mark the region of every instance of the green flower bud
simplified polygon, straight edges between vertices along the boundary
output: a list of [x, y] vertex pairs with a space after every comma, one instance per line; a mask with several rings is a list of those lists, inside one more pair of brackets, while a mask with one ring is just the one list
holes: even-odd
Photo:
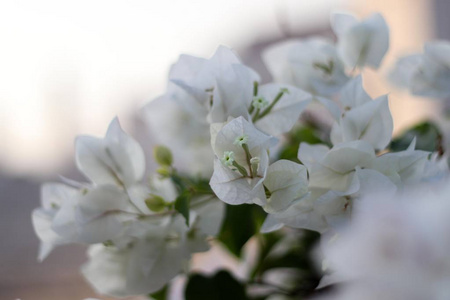
[[158, 174], [165, 178], [170, 176], [171, 174], [171, 170], [165, 166], [158, 168], [156, 171]]
[[148, 198], [145, 201], [146, 206], [152, 211], [155, 212], [161, 212], [166, 207], [166, 203], [163, 198], [157, 195], [151, 194], [150, 194]]
[[155, 147], [154, 148], [154, 153], [153, 151], [154, 157], [157, 163], [163, 166], [171, 166], [173, 162], [173, 159], [171, 151], [167, 147], [159, 145]]

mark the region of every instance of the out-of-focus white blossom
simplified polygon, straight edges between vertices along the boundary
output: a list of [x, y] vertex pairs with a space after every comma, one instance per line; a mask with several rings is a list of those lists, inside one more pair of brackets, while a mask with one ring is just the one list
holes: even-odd
[[315, 96], [329, 96], [339, 91], [340, 89], [349, 79], [345, 73], [344, 66], [338, 56], [335, 48], [329, 41], [319, 38], [313, 38], [303, 41], [293, 40], [272, 46], [263, 55], [263, 59], [271, 74], [275, 82], [288, 84], [299, 87]]
[[439, 98], [446, 98], [450, 96], [450, 87], [448, 83], [450, 80], [450, 43], [447, 41], [436, 41], [425, 44], [423, 54], [416, 54], [403, 57], [398, 60], [390, 76], [392, 82], [403, 88], [407, 88], [412, 94], [420, 96]]
[[375, 69], [378, 68], [389, 47], [389, 29], [382, 15], [378, 13], [373, 14], [366, 19], [359, 21], [354, 15], [343, 13], [334, 13], [331, 17], [331, 23], [333, 30], [337, 36], [338, 40], [337, 46], [338, 52], [343, 61], [348, 68], [353, 68], [357, 67], [361, 68], [367, 65]]
[[326, 264], [338, 283], [337, 295], [333, 294], [323, 299], [343, 299], [347, 300], [358, 299], [448, 299], [450, 295], [450, 260], [448, 254], [450, 239], [448, 233], [450, 229], [449, 215], [450, 209], [448, 181], [437, 185], [426, 185], [407, 190], [400, 196], [379, 195], [365, 199], [355, 209], [357, 210], [348, 228], [333, 240], [323, 243], [323, 247]]

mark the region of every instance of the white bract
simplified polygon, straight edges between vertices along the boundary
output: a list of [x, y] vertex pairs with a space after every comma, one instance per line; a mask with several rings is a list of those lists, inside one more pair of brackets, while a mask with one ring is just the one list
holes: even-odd
[[388, 145], [391, 139], [393, 128], [393, 120], [389, 109], [387, 96], [381, 96], [373, 101], [364, 90], [362, 86], [362, 77], [356, 77], [347, 84], [342, 90], [340, 96], [340, 103], [342, 107], [342, 113], [339, 119], [333, 125], [330, 137], [334, 145], [344, 142], [348, 142], [358, 140], [362, 140], [371, 144], [375, 149], [382, 150]]
[[353, 15], [342, 13], [336, 13], [331, 15], [331, 25], [338, 39], [337, 48], [340, 56], [347, 67], [352, 69], [357, 67], [362, 68], [367, 65], [375, 69], [378, 68], [389, 47], [389, 29], [382, 15], [378, 13], [373, 14], [366, 19], [360, 21]]
[[75, 142], [76, 161], [78, 169], [96, 185], [106, 184], [117, 185], [123, 187], [128, 187], [142, 180], [145, 170], [145, 160], [144, 153], [140, 145], [132, 138], [125, 133], [120, 127], [118, 119], [117, 118], [112, 121], [104, 138], [99, 138], [88, 136], [78, 136]]
[[424, 54], [416, 54], [400, 58], [397, 62], [395, 67], [392, 72], [390, 77], [395, 84], [408, 89], [414, 95], [439, 98], [446, 98], [450, 96], [450, 87], [448, 83], [450, 79], [450, 43], [447, 41], [438, 41], [425, 44], [424, 50]]
[[319, 38], [313, 38], [303, 41], [293, 40], [272, 46], [263, 55], [263, 59], [271, 74], [275, 82], [288, 84], [299, 87], [313, 95], [325, 96], [329, 96], [339, 91], [340, 89], [349, 79], [345, 73], [344, 66], [338, 56], [335, 48], [329, 41]]
[[[269, 162], [268, 157], [268, 149], [273, 146], [276, 141], [273, 137], [267, 135], [257, 129], [242, 117], [240, 117], [230, 121], [219, 130], [213, 140], [213, 150], [216, 155], [214, 166], [214, 172], [210, 182], [211, 187], [219, 199], [227, 203], [232, 204], [255, 203], [260, 205], [264, 205], [266, 200], [263, 184]], [[250, 162], [256, 157], [257, 161]], [[233, 158], [231, 163], [230, 157]]]

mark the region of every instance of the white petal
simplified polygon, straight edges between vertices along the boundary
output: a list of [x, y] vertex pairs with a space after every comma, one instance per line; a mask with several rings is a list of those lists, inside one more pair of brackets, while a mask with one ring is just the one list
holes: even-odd
[[346, 142], [357, 140], [362, 140], [368, 142], [376, 149], [384, 149], [389, 143], [392, 137], [393, 125], [392, 117], [390, 113], [387, 96], [383, 96], [375, 100], [368, 102], [347, 112], [340, 122], [341, 129], [342, 131], [343, 141]]
[[352, 79], [341, 89], [339, 101], [344, 108], [354, 108], [362, 105], [368, 102], [372, 101], [371, 97], [367, 94], [363, 87], [362, 76], [360, 75]]
[[145, 169], [145, 159], [143, 151], [139, 144], [133, 139], [123, 132], [116, 118], [111, 123], [104, 139], [97, 138], [86, 136], [77, 137], [75, 144], [76, 150], [76, 161], [78, 169], [96, 184], [131, 184], [142, 179]]
[[299, 145], [298, 158], [301, 162], [303, 164], [309, 169], [307, 170], [311, 169], [312, 165], [322, 160], [328, 152], [331, 149], [325, 145], [319, 144], [315, 145], [311, 145], [303, 142]]
[[357, 19], [354, 15], [346, 13], [332, 13], [331, 16], [331, 26], [336, 35], [339, 36], [344, 33], [359, 22], [358, 21]]

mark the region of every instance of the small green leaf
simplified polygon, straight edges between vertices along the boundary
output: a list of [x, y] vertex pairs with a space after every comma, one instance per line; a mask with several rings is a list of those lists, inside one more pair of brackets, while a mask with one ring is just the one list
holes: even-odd
[[317, 130], [311, 126], [307, 125], [303, 125], [295, 128], [287, 134], [287, 141], [283, 147], [280, 152], [279, 159], [285, 159], [293, 161], [298, 162], [297, 156], [300, 143], [305, 142], [311, 144], [325, 143], [320, 138]]
[[174, 208], [175, 206], [175, 210], [179, 212], [185, 219], [186, 220], [186, 224], [189, 228], [189, 213], [190, 197], [189, 193], [184, 193], [182, 194], [176, 198]]
[[218, 238], [228, 249], [232, 253], [238, 257], [240, 257], [241, 249], [252, 236], [259, 233], [261, 225], [265, 218], [266, 214], [261, 207], [256, 205], [243, 204], [241, 205], [226, 205], [226, 211], [225, 216], [220, 233], [219, 232]]
[[154, 293], [148, 295], [151, 299], [158, 300], [165, 300], [167, 296], [168, 286], [166, 285], [160, 290]]
[[246, 295], [245, 288], [243, 284], [239, 282], [226, 271], [222, 270], [210, 278], [200, 274], [195, 274], [191, 275], [187, 284], [185, 291], [185, 300], [191, 300], [246, 300], [250, 299]]
[[439, 128], [434, 124], [430, 122], [424, 122], [409, 129], [400, 136], [392, 140], [391, 144], [389, 145], [389, 149], [394, 152], [406, 150], [414, 138], [416, 138], [416, 149], [418, 150], [431, 151], [429, 152], [440, 151], [440, 142], [441, 134]]

